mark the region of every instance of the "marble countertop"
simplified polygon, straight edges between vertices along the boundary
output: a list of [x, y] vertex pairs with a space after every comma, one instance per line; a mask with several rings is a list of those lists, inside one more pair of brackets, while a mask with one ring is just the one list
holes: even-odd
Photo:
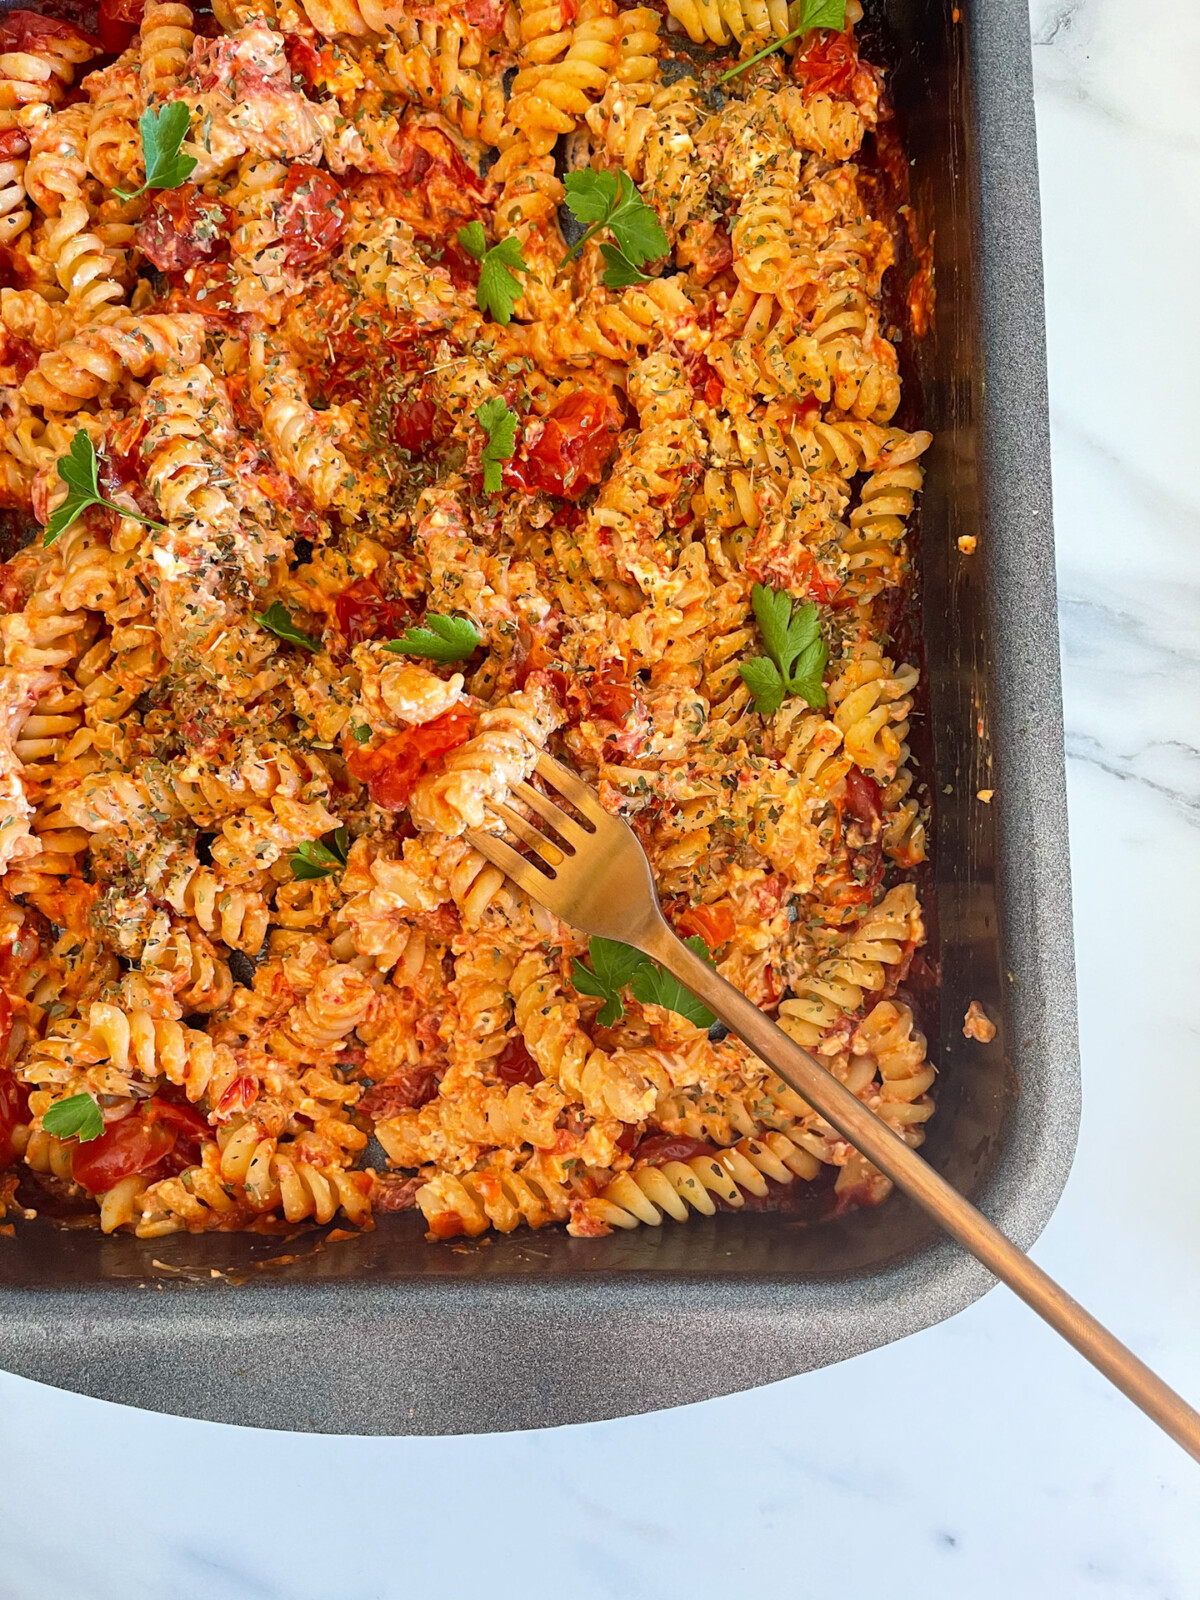
[[[455, 1600], [477, 1591], [582, 1600], [740, 1600], [755, 1592], [802, 1600], [828, 1593], [907, 1600], [1193, 1600], [1200, 1591], [1200, 1470], [1002, 1289], [948, 1323], [832, 1369], [740, 1396], [635, 1419], [550, 1432], [460, 1439], [360, 1440], [263, 1433], [165, 1418], [75, 1397], [0, 1374], [0, 1600], [389, 1600], [401, 1594]], [[1195, 1003], [1200, 950], [1200, 500], [1188, 395], [1199, 355], [1194, 296], [1200, 245], [1200, 9], [1195, 0], [1032, 0], [1045, 233], [1056, 499], [1085, 1100], [1078, 1157], [1062, 1203], [1033, 1254], [1182, 1392], [1200, 1398], [1200, 1032]]]

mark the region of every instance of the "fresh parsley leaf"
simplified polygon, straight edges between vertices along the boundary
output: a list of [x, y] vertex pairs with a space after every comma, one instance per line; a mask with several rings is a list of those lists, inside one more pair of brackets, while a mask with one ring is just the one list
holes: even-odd
[[45, 1131], [60, 1138], [78, 1137], [80, 1143], [89, 1142], [99, 1137], [104, 1131], [104, 1119], [98, 1103], [91, 1094], [86, 1092], [74, 1095], [54, 1103], [43, 1115], [42, 1122]]
[[[708, 1029], [717, 1020], [714, 1014], [676, 978], [656, 963], [648, 962], [634, 974], [631, 985], [634, 997], [644, 1004], [657, 1004], [676, 1012], [699, 1028]], [[714, 963], [704, 939], [697, 935], [682, 941], [711, 967]]]
[[114, 193], [121, 201], [130, 201], [150, 189], [174, 189], [186, 182], [197, 165], [196, 158], [180, 154], [180, 148], [189, 131], [190, 109], [184, 101], [173, 101], [157, 112], [152, 106], [142, 114], [139, 122], [146, 178], [141, 188], [129, 194], [115, 188]]
[[481, 260], [487, 251], [486, 235], [481, 223], [477, 220], [466, 225], [458, 230], [457, 239], [462, 248], [477, 260]]
[[633, 265], [616, 246], [603, 242], [599, 247], [601, 255], [608, 265], [601, 279], [607, 287], [614, 288], [628, 287], [644, 282], [651, 281], [649, 276]]
[[346, 865], [348, 848], [348, 833], [343, 825], [326, 837], [331, 841], [328, 845], [323, 840], [302, 842], [289, 860], [295, 878], [300, 880], [325, 878]]
[[632, 947], [619, 942], [596, 937], [589, 941], [590, 970], [577, 959], [572, 962], [572, 976], [576, 989], [580, 992], [604, 999], [605, 1003], [596, 1019], [603, 1026], [612, 1026], [624, 1013], [619, 991], [630, 983], [638, 971], [651, 963], [649, 958]]
[[612, 170], [598, 171], [587, 168], [568, 173], [564, 179], [567, 203], [576, 220], [585, 224], [605, 223], [619, 200], [621, 188], [617, 172]]
[[466, 659], [474, 653], [481, 643], [481, 638], [473, 623], [465, 617], [426, 614], [424, 627], [409, 628], [401, 638], [387, 643], [385, 648], [393, 653], [422, 657], [438, 662], [447, 663]]
[[515, 238], [507, 237], [491, 248], [486, 248], [486, 236], [480, 223], [476, 220], [460, 229], [456, 237], [463, 248], [481, 263], [476, 298], [479, 310], [501, 324], [509, 324], [515, 306], [524, 291], [514, 273], [529, 273], [530, 269], [522, 257], [519, 244]]
[[806, 29], [822, 28], [840, 32], [845, 30], [846, 22], [845, 18], [846, 0], [804, 0], [801, 16], [801, 26]]
[[771, 716], [780, 709], [784, 696], [784, 684], [775, 663], [765, 657], [755, 657], [741, 663], [739, 669], [740, 676], [754, 697], [756, 711], [762, 716]]
[[67, 497], [48, 518], [43, 537], [43, 545], [49, 547], [90, 505], [100, 505], [152, 528], [163, 529], [166, 525], [104, 499], [99, 492], [97, 463], [93, 443], [86, 431], [80, 430], [73, 436], [67, 455], [57, 461], [58, 476], [68, 489]]
[[[814, 603], [806, 602], [795, 608], [788, 593], [757, 584], [752, 589], [752, 603], [769, 659], [755, 658], [742, 664], [738, 671], [756, 698], [756, 710], [768, 715], [779, 709], [784, 693], [800, 696], [815, 708], [823, 708], [828, 700], [821, 680], [828, 660], [828, 648], [821, 636], [819, 614]], [[768, 669], [773, 663], [776, 678]]]
[[372, 735], [372, 729], [367, 725], [352, 725], [352, 734], [356, 741], [360, 744], [368, 743]]
[[783, 46], [815, 28], [824, 28], [839, 32], [845, 31], [846, 25], [845, 14], [846, 0], [803, 0], [800, 22], [797, 27], [758, 51], [723, 74], [717, 80], [718, 85], [742, 73]]
[[265, 613], [253, 615], [255, 621], [287, 642], [299, 645], [313, 652], [318, 652], [321, 648], [321, 642], [302, 632], [296, 626], [289, 612], [278, 600], [270, 605]]
[[583, 237], [568, 253], [567, 260], [576, 255], [600, 230], [608, 228], [617, 247], [602, 248], [609, 264], [604, 281], [614, 288], [645, 279], [627, 276], [647, 262], [662, 257], [670, 249], [670, 242], [654, 210], [642, 197], [633, 181], [624, 170], [599, 172], [588, 168], [566, 174], [564, 182], [568, 207], [579, 222], [591, 225]]
[[502, 485], [502, 462], [513, 457], [515, 446], [517, 417], [500, 397], [495, 397], [478, 406], [475, 415], [489, 438], [481, 457], [484, 473], [484, 488], [487, 493], [498, 492]]

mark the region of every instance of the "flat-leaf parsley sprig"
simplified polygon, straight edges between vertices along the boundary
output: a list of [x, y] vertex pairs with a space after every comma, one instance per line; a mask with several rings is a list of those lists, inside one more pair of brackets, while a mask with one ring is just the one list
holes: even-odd
[[[710, 1028], [716, 1019], [706, 1006], [655, 961], [636, 949], [620, 942], [594, 937], [589, 942], [590, 968], [576, 958], [572, 964], [572, 980], [578, 992], [605, 1000], [596, 1018], [601, 1026], [613, 1026], [625, 1012], [621, 991], [628, 987], [640, 1003], [660, 1005], [677, 1013], [701, 1028]], [[713, 962], [705, 941], [699, 935], [683, 940], [684, 944], [712, 966]]]
[[322, 840], [301, 842], [290, 858], [290, 865], [297, 880], [322, 879], [345, 867], [347, 862], [349, 840], [346, 826], [341, 826], [328, 836], [329, 844]]
[[476, 294], [477, 308], [500, 324], [509, 324], [515, 306], [524, 289], [514, 273], [528, 274], [531, 270], [522, 257], [519, 244], [515, 238], [507, 237], [491, 248], [487, 247], [485, 232], [480, 222], [474, 221], [458, 230], [457, 239], [463, 249], [481, 264]]
[[400, 638], [386, 643], [385, 649], [394, 653], [425, 658], [441, 663], [449, 663], [467, 659], [477, 650], [481, 642], [481, 637], [470, 619], [457, 615], [447, 616], [427, 613], [422, 627], [409, 628]]
[[113, 190], [118, 199], [127, 202], [152, 189], [174, 189], [186, 182], [197, 166], [196, 158], [180, 154], [180, 148], [189, 130], [191, 112], [184, 101], [173, 101], [158, 111], [149, 107], [142, 115], [139, 123], [146, 176], [142, 187], [130, 194], [118, 189]]
[[756, 711], [766, 716], [778, 711], [786, 694], [799, 696], [820, 710], [828, 703], [822, 680], [829, 650], [822, 637], [817, 607], [809, 601], [794, 608], [790, 595], [757, 583], [752, 590], [752, 603], [767, 653], [766, 657], [756, 657], [742, 663], [738, 671], [754, 697]]
[[502, 463], [512, 458], [515, 449], [517, 422], [517, 416], [500, 397], [494, 397], [481, 404], [474, 414], [488, 437], [481, 457], [485, 493], [497, 493], [502, 487]]
[[803, 0], [800, 23], [797, 27], [731, 68], [716, 80], [719, 85], [747, 70], [788, 43], [817, 27], [839, 32], [845, 31], [846, 23], [845, 16], [846, 0]]
[[128, 508], [105, 499], [99, 493], [97, 461], [92, 440], [86, 431], [80, 430], [73, 437], [67, 455], [57, 461], [58, 476], [68, 489], [67, 496], [48, 519], [43, 537], [43, 545], [49, 547], [90, 505], [100, 505], [152, 528], [163, 530], [165, 525]]
[[78, 1137], [80, 1143], [91, 1142], [104, 1132], [104, 1120], [99, 1104], [91, 1094], [84, 1092], [63, 1099], [52, 1104], [43, 1115], [42, 1124], [45, 1131], [59, 1138]]
[[587, 168], [565, 175], [566, 204], [577, 221], [589, 226], [582, 239], [567, 253], [570, 260], [598, 233], [607, 228], [616, 244], [604, 243], [599, 247], [607, 266], [602, 282], [615, 289], [649, 280], [640, 269], [646, 262], [659, 259], [670, 250], [670, 242], [653, 208], [645, 201], [624, 169], [600, 172]]

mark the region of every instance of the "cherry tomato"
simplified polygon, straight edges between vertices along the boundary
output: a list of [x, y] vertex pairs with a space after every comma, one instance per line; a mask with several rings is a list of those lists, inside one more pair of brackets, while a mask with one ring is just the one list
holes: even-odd
[[376, 1085], [367, 1092], [358, 1103], [358, 1110], [375, 1120], [393, 1116], [404, 1109], [420, 1107], [436, 1097], [441, 1074], [425, 1067], [411, 1071], [400, 1073]]
[[438, 408], [430, 399], [417, 398], [395, 406], [392, 416], [391, 436], [395, 443], [415, 458], [423, 458], [435, 441], [435, 425], [439, 415]]
[[791, 62], [792, 77], [810, 93], [822, 92], [834, 97], [847, 98], [859, 68], [857, 47], [850, 33], [815, 29]]
[[138, 29], [144, 7], [144, 0], [100, 0], [98, 19], [98, 34], [105, 53], [120, 54], [129, 45]]
[[471, 26], [479, 28], [482, 33], [489, 35], [499, 33], [502, 29], [506, 13], [506, 6], [503, 0], [467, 0], [462, 9], [464, 18]]
[[315, 86], [322, 75], [323, 64], [321, 55], [309, 41], [297, 34], [289, 33], [284, 36], [283, 44], [285, 55], [294, 75], [301, 77], [311, 86]]
[[599, 717], [614, 722], [624, 722], [633, 711], [641, 709], [642, 703], [631, 684], [620, 680], [613, 680], [602, 675], [594, 678], [588, 690], [592, 711]]
[[539, 1066], [530, 1053], [522, 1038], [510, 1039], [496, 1060], [495, 1071], [501, 1082], [510, 1087], [520, 1083], [532, 1086], [543, 1081], [543, 1075]]
[[76, 1145], [71, 1157], [72, 1177], [92, 1194], [106, 1191], [123, 1178], [146, 1171], [155, 1165], [174, 1148], [178, 1133], [164, 1121], [142, 1114], [135, 1113], [108, 1127], [97, 1139]]
[[171, 277], [171, 287], [165, 301], [158, 309], [197, 313], [212, 318], [227, 316], [234, 312], [231, 271], [228, 261], [216, 260], [200, 262]]
[[161, 1123], [173, 1130], [180, 1137], [195, 1140], [201, 1140], [210, 1136], [211, 1131], [206, 1118], [189, 1104], [166, 1099], [159, 1095], [151, 1099], [145, 1107], [145, 1114], [150, 1121]]
[[8, 1165], [14, 1158], [16, 1153], [12, 1141], [12, 1136], [17, 1126], [28, 1121], [28, 1106], [29, 1088], [21, 1083], [9, 1069], [0, 1069], [0, 1167]]
[[18, 384], [37, 365], [39, 358], [38, 350], [26, 340], [4, 329], [0, 333], [0, 365], [10, 368], [15, 373]]
[[347, 757], [347, 766], [352, 775], [366, 784], [371, 800], [385, 810], [396, 811], [406, 807], [420, 777], [436, 760], [464, 743], [470, 737], [473, 721], [471, 713], [461, 708], [454, 708], [428, 723], [393, 735], [374, 751], [354, 750]]
[[180, 271], [212, 258], [224, 243], [234, 224], [234, 211], [224, 201], [204, 195], [195, 184], [187, 183], [178, 188], [156, 192], [134, 233], [135, 245], [162, 272]]
[[720, 376], [703, 355], [694, 354], [684, 358], [683, 365], [695, 396], [706, 401], [711, 406], [719, 403], [723, 394], [724, 384]]
[[684, 935], [699, 934], [712, 951], [728, 943], [736, 934], [736, 923], [732, 909], [727, 904], [707, 905], [703, 904], [687, 909], [676, 923], [677, 930]]
[[683, 1136], [660, 1133], [647, 1136], [640, 1141], [635, 1150], [635, 1158], [656, 1165], [661, 1165], [671, 1161], [687, 1161], [701, 1155], [713, 1155], [717, 1153], [716, 1147], [704, 1141]]
[[235, 1114], [249, 1110], [258, 1097], [258, 1084], [254, 1078], [240, 1074], [221, 1095], [214, 1112], [214, 1117], [221, 1122], [227, 1121]]
[[0, 16], [0, 53], [20, 52], [38, 55], [40, 45], [47, 39], [65, 40], [84, 43], [96, 49], [102, 44], [100, 40], [71, 23], [25, 9], [17, 9]]
[[619, 407], [611, 396], [584, 389], [568, 396], [556, 406], [543, 423], [533, 423], [527, 431], [522, 473], [528, 487], [570, 499], [577, 499], [600, 480], [605, 466], [615, 447], [622, 422]]
[[851, 767], [844, 780], [846, 809], [865, 827], [873, 832], [882, 817], [881, 790], [879, 784], [872, 778], [855, 767]]
[[413, 621], [414, 613], [405, 601], [385, 596], [375, 578], [370, 577], [357, 580], [340, 595], [335, 604], [335, 616], [338, 628], [351, 645], [374, 639], [390, 640], [399, 637]]
[[306, 163], [298, 162], [291, 165], [284, 186], [282, 234], [289, 265], [298, 266], [310, 263], [331, 252], [341, 240], [346, 226], [346, 211], [342, 186], [329, 174]]
[[0, 160], [8, 161], [27, 154], [29, 149], [29, 140], [27, 134], [17, 126], [0, 131]]

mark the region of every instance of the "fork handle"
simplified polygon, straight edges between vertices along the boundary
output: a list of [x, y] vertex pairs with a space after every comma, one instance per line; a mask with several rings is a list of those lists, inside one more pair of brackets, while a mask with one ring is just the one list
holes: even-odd
[[637, 943], [702, 1000], [754, 1053], [767, 1063], [837, 1131], [935, 1219], [953, 1238], [1009, 1287], [1194, 1458], [1200, 1462], [1200, 1415], [1020, 1250], [821, 1064], [686, 946], [662, 922]]

